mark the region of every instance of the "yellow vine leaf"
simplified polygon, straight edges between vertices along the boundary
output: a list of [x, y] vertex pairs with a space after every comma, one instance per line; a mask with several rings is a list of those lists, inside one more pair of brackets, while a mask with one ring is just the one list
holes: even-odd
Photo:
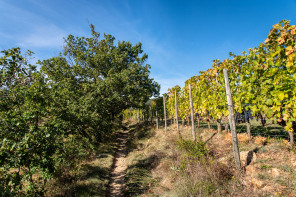
[[296, 54], [294, 53], [295, 54], [290, 54], [288, 57], [288, 61], [293, 62]]
[[291, 35], [295, 35], [296, 33], [296, 28], [294, 24], [292, 27], [291, 25]]
[[288, 68], [292, 66], [293, 64], [293, 62], [289, 61], [288, 61], [286, 65]]
[[277, 40], [277, 41], [279, 44], [283, 44], [285, 41], [286, 40], [282, 37], [279, 37]]
[[268, 38], [263, 42], [267, 43], [271, 40]]
[[272, 27], [275, 29], [282, 29], [282, 26], [279, 24], [277, 24]]
[[278, 98], [282, 101], [283, 99], [284, 101], [285, 95], [283, 92], [279, 92], [278, 94]]
[[287, 124], [285, 128], [287, 131], [292, 132], [293, 130], [291, 122], [287, 122]]
[[286, 55], [289, 55], [290, 53], [293, 49], [293, 47], [292, 46], [288, 46], [286, 49]]
[[287, 121], [289, 117], [289, 115], [287, 114], [283, 114], [283, 120]]

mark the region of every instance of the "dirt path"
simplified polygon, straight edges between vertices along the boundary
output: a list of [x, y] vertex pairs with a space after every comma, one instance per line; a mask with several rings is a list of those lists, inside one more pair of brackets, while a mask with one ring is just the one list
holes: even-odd
[[119, 197], [123, 196], [123, 193], [125, 186], [124, 180], [125, 176], [125, 171], [127, 167], [126, 164], [125, 160], [126, 154], [126, 144], [128, 136], [128, 129], [126, 129], [120, 133], [118, 139], [118, 146], [114, 159], [111, 173], [110, 177], [109, 190], [109, 196], [114, 197]]

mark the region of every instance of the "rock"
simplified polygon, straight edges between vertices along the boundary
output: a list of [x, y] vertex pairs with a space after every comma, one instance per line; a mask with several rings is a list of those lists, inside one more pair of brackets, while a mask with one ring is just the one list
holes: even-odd
[[242, 162], [246, 161], [247, 156], [249, 151], [241, 151], [240, 154], [240, 159]]
[[274, 168], [271, 169], [271, 174], [274, 176], [280, 176], [280, 173], [278, 169]]
[[253, 186], [257, 189], [260, 189], [265, 186], [264, 182], [259, 180], [255, 178], [252, 178], [251, 182]]
[[241, 153], [240, 151], [240, 156], [241, 162], [243, 166], [247, 166], [251, 164], [252, 162], [252, 164], [256, 161], [257, 157], [255, 153], [256, 152], [250, 151], [242, 151]]

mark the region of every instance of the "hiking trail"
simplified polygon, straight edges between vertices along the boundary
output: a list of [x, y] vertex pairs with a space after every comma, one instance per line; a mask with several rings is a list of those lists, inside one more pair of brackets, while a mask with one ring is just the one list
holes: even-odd
[[124, 182], [125, 176], [125, 172], [127, 167], [126, 162], [126, 158], [125, 158], [127, 153], [126, 150], [126, 143], [128, 138], [128, 134], [129, 130], [127, 128], [122, 131], [119, 134], [118, 139], [117, 137], [118, 142], [118, 146], [114, 157], [112, 168], [110, 176], [109, 189], [109, 196], [114, 197], [122, 197], [125, 187], [125, 180]]

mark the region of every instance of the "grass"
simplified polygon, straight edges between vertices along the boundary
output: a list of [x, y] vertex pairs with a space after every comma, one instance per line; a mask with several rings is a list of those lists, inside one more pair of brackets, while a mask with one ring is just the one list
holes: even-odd
[[[296, 165], [296, 154], [287, 147], [286, 137], [274, 136], [275, 134], [286, 135], [280, 126], [270, 124], [263, 128], [260, 124], [253, 122], [251, 128], [253, 137], [250, 141], [244, 133], [246, 128], [245, 124], [238, 124], [237, 127], [239, 132], [238, 136], [240, 151], [246, 152], [253, 151], [255, 155], [253, 159], [246, 168], [246, 174], [235, 170], [233, 157], [231, 135], [228, 133], [216, 134], [214, 122], [211, 125], [212, 130], [208, 130], [208, 126], [206, 122], [201, 122], [200, 127], [196, 131], [198, 141], [193, 143], [191, 133], [191, 127], [187, 126], [180, 126], [182, 140], [180, 140], [174, 125], [169, 125], [167, 133], [163, 129], [155, 130], [154, 125], [149, 125], [142, 123], [132, 125], [128, 136], [126, 161], [127, 167], [125, 178], [126, 187], [124, 192], [124, 196], [161, 196], [165, 197], [178, 196], [271, 196], [276, 194], [280, 196], [286, 196], [296, 193], [296, 171], [294, 170]], [[105, 196], [108, 184], [110, 167], [112, 163], [115, 147], [115, 143], [111, 141], [98, 147], [96, 155], [91, 162], [85, 163], [76, 182], [66, 189], [63, 196], [72, 196], [75, 192], [75, 196]], [[260, 181], [264, 184], [254, 185], [254, 181]], [[279, 175], [273, 173], [273, 171], [278, 171]]]
[[124, 196], [137, 196], [146, 192], [155, 182], [151, 175], [151, 170], [156, 167], [159, 163], [161, 156], [162, 158], [161, 152], [150, 152], [153, 154], [149, 154], [144, 150], [150, 149], [149, 144], [149, 139], [155, 135], [155, 131], [152, 130], [151, 127], [146, 124], [142, 123], [134, 126], [130, 131], [128, 137], [127, 144], [127, 148], [128, 154], [126, 160], [128, 167], [126, 171], [125, 180], [125, 187]]
[[271, 178], [271, 176], [267, 173], [259, 173], [258, 175], [258, 179], [263, 180], [270, 180]]
[[108, 190], [109, 176], [116, 148], [116, 141], [115, 141], [117, 133], [116, 132], [102, 143], [98, 144], [95, 150], [95, 154], [88, 161], [84, 161], [82, 166], [78, 174], [74, 177], [70, 177], [57, 180], [53, 180], [48, 189], [47, 196], [64, 197], [70, 197], [75, 196], [79, 197], [98, 196], [105, 196]]
[[260, 169], [271, 169], [273, 167], [270, 165], [262, 164], [260, 167]]
[[[288, 136], [283, 130], [283, 128], [277, 125], [271, 125], [268, 121], [266, 128], [255, 122], [252, 122], [252, 133], [253, 137], [250, 141], [245, 134], [247, 127], [243, 124], [238, 124], [237, 126], [239, 133], [238, 137], [239, 141], [240, 151], [254, 151], [254, 159], [249, 164], [253, 170], [243, 174], [235, 170], [232, 148], [231, 135], [227, 134], [218, 135], [215, 130], [216, 125], [212, 123], [210, 131], [206, 122], [201, 122], [200, 127], [196, 131], [199, 141], [196, 143], [192, 142], [191, 127], [185, 126], [180, 126], [181, 134], [183, 140], [180, 141], [174, 125], [170, 125], [166, 134], [162, 128], [154, 132], [152, 130], [148, 131], [142, 130], [140, 135], [135, 133], [133, 136], [145, 136], [138, 140], [130, 150], [128, 157], [129, 163], [128, 177], [132, 175], [128, 182], [135, 183], [133, 188], [138, 188], [135, 193], [130, 193], [126, 196], [268, 196], [272, 195], [287, 196], [296, 192], [295, 182], [295, 171], [293, 166], [296, 161], [296, 155], [288, 149], [286, 141]], [[161, 156], [151, 162], [150, 158], [161, 152]], [[279, 175], [273, 173], [273, 171], [278, 171]], [[260, 183], [256, 186], [256, 181]]]

